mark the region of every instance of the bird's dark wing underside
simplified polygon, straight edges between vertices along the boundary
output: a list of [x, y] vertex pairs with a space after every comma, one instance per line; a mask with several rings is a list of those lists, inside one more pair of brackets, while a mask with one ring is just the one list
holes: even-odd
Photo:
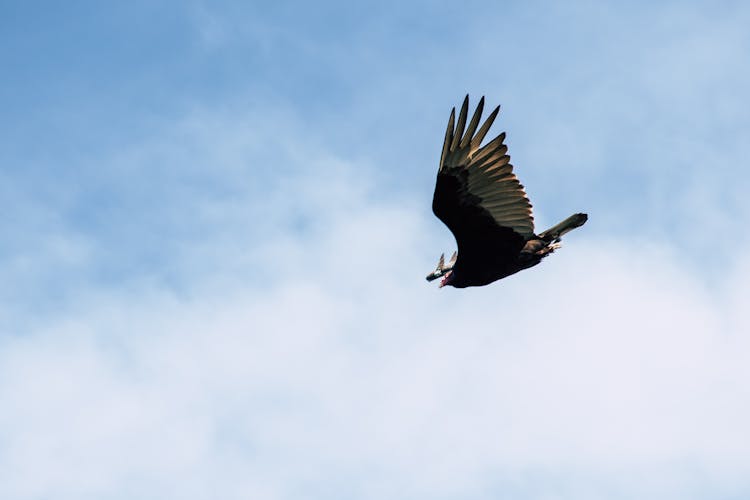
[[459, 251], [459, 261], [491, 262], [515, 257], [522, 248], [526, 240], [534, 236], [534, 229], [531, 205], [522, 186], [515, 175], [504, 142], [505, 134], [500, 134], [485, 145], [480, 146], [499, 111], [499, 107], [494, 110], [479, 128], [479, 124], [484, 104], [483, 97], [468, 124], [468, 95], [463, 102], [457, 123], [455, 123], [455, 108], [451, 113], [446, 131], [433, 201], [433, 210], [436, 216], [445, 223], [455, 236]]
[[513, 260], [523, 248], [526, 238], [511, 228], [499, 225], [490, 212], [481, 206], [481, 198], [468, 192], [467, 187], [467, 170], [458, 168], [447, 170], [438, 174], [433, 201], [433, 212], [450, 229], [457, 241], [459, 258], [465, 264], [472, 262], [479, 264], [492, 262]]

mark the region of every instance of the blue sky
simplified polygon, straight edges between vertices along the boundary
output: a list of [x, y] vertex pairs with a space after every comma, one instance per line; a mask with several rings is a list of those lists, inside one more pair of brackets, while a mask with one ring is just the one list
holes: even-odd
[[[4, 498], [246, 498], [291, 500], [304, 498], [735, 499], [750, 496], [749, 380], [750, 272], [744, 223], [750, 219], [745, 147], [750, 136], [750, 8], [739, 2], [534, 2], [386, 2], [365, 6], [342, 2], [307, 3], [195, 2], [66, 3], [5, 2], [0, 7], [0, 105], [0, 401], [0, 495]], [[447, 114], [468, 94], [503, 106], [493, 131], [506, 131], [513, 163], [533, 202], [538, 229], [579, 210], [590, 213], [588, 225], [566, 237], [565, 247], [542, 265], [481, 290], [438, 290], [423, 281], [441, 253], [454, 250], [453, 238], [429, 209]]]

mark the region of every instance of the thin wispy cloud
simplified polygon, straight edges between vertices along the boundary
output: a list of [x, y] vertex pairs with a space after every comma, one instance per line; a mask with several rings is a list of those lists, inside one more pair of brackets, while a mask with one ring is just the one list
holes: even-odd
[[[8, 77], [2, 100], [45, 102], [4, 120], [0, 277], [3, 282], [0, 311], [0, 495], [4, 498], [248, 498], [290, 500], [316, 498], [724, 499], [747, 497], [750, 456], [745, 422], [750, 419], [748, 381], [750, 262], [741, 251], [747, 239], [740, 231], [749, 209], [742, 153], [748, 122], [745, 112], [746, 9], [706, 11], [700, 4], [626, 7], [611, 5], [477, 7], [440, 15], [424, 8], [374, 9], [369, 17], [328, 3], [320, 12], [199, 3], [175, 10], [161, 35], [147, 22], [136, 45], [168, 38], [177, 52], [116, 53], [109, 44], [89, 62], [113, 57], [132, 78], [114, 83], [73, 56], [95, 50], [91, 43], [56, 47], [68, 62], [66, 86], [51, 78], [49, 89], [21, 93], [26, 73]], [[434, 178], [446, 117], [467, 91], [504, 105], [496, 127], [506, 131], [515, 169], [533, 197], [538, 226], [583, 209], [592, 219], [540, 266], [486, 288], [441, 291], [423, 281], [441, 253], [455, 249], [451, 235], [429, 211]], [[121, 37], [134, 18], [156, 23], [165, 12], [138, 6], [118, 24], [107, 9], [87, 12], [104, 20], [84, 33], [106, 28]], [[42, 56], [30, 59], [39, 75], [59, 71]], [[18, 31], [8, 30], [6, 47], [19, 45]], [[71, 76], [101, 85], [68, 86]]]

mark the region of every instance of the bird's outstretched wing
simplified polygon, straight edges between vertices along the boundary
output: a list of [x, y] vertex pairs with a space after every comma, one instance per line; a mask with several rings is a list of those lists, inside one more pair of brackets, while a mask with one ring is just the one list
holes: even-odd
[[468, 94], [464, 101], [455, 127], [455, 107], [451, 113], [446, 132], [433, 201], [433, 213], [445, 223], [455, 236], [459, 247], [459, 258], [464, 250], [479, 250], [480, 245], [489, 245], [488, 252], [519, 252], [525, 241], [534, 235], [532, 207], [522, 186], [513, 172], [504, 139], [505, 133], [499, 135], [482, 147], [481, 143], [499, 112], [499, 106], [495, 108], [481, 127], [477, 130], [484, 106], [483, 96], [467, 128]]

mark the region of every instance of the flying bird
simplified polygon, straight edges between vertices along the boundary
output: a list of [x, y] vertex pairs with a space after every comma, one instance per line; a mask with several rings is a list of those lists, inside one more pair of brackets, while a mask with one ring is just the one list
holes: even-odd
[[467, 120], [469, 101], [468, 94], [463, 102], [458, 119], [455, 124], [455, 107], [451, 112], [444, 140], [432, 205], [433, 212], [452, 232], [456, 240], [458, 249], [446, 265], [443, 253], [435, 270], [427, 276], [428, 282], [442, 277], [440, 287], [450, 285], [459, 288], [485, 285], [535, 265], [559, 247], [561, 237], [566, 233], [585, 224], [588, 214], [580, 213], [572, 215], [558, 224], [538, 234], [534, 232], [532, 206], [510, 163], [504, 132], [480, 148], [482, 142], [498, 114], [501, 107], [496, 107], [477, 131], [485, 103], [482, 97], [468, 125]]

